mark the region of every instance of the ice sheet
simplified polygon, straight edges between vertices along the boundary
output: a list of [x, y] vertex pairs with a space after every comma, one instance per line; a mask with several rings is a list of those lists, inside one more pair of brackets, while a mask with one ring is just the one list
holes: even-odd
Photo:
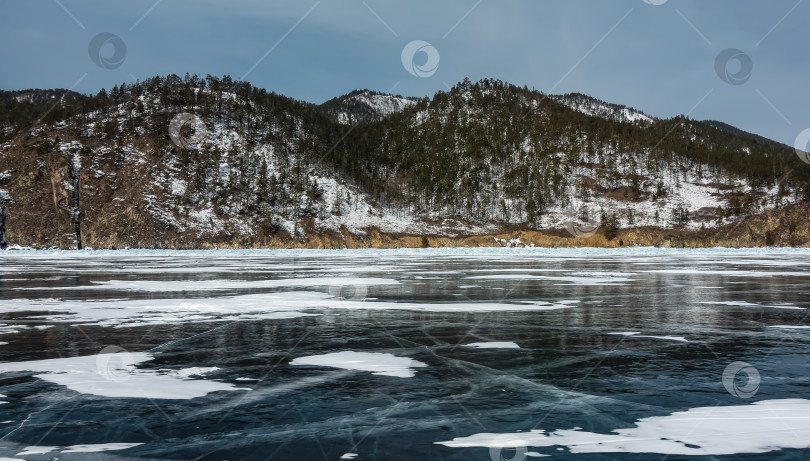
[[[144, 452], [156, 458], [200, 457], [203, 445], [222, 452], [208, 457], [225, 460], [225, 451], [269, 447], [282, 459], [300, 457], [315, 436], [328, 439], [330, 460], [346, 452], [359, 453], [358, 459], [378, 457], [377, 446], [401, 449], [408, 459], [442, 458], [489, 459], [487, 450], [454, 450], [431, 444], [480, 431], [502, 433], [522, 428], [528, 430], [546, 413], [545, 435], [560, 438], [563, 429], [641, 444], [615, 432], [647, 418], [720, 402], [748, 405], [725, 392], [720, 373], [734, 356], [758, 364], [764, 381], [755, 399], [800, 398], [808, 338], [799, 309], [810, 307], [802, 295], [810, 279], [810, 250], [602, 250], [438, 249], [434, 250], [351, 251], [67, 252], [50, 256], [33, 253], [0, 256], [0, 273], [6, 273], [0, 305], [2, 339], [13, 345], [0, 347], [5, 361], [30, 360], [32, 351], [56, 358], [59, 351], [96, 352], [94, 341], [133, 344], [146, 334], [146, 343], [167, 354], [159, 360], [137, 363], [136, 372], [168, 379], [177, 386], [196, 381], [256, 388], [248, 392], [219, 392], [193, 400], [157, 401], [171, 418], [173, 439], [153, 442]], [[98, 413], [72, 412], [58, 429], [77, 437], [44, 440], [61, 444], [145, 441], [87, 433], [82, 425], [88, 415], [123, 432], [145, 427], [165, 427], [166, 419], [149, 400], [84, 396], [29, 375], [71, 375], [37, 370], [0, 374], [10, 404], [0, 405], [15, 425], [0, 424], [9, 431], [36, 413], [24, 426], [28, 444], [37, 441], [78, 399], [89, 402]], [[323, 360], [323, 367], [290, 365], [291, 359], [340, 351], [386, 352], [423, 361], [431, 368], [409, 366], [394, 373], [415, 377], [373, 376], [380, 368]], [[363, 283], [360, 275], [398, 280], [397, 285], [368, 285], [368, 293], [336, 293], [332, 285]], [[714, 274], [710, 271], [803, 272], [806, 276], [751, 278]], [[64, 323], [117, 327], [158, 324], [166, 327], [127, 330], [87, 329], [89, 339]], [[589, 376], [595, 356], [602, 356], [623, 339], [620, 350]], [[475, 343], [513, 343], [533, 349], [473, 349]], [[570, 454], [561, 445], [527, 452], [527, 457]], [[230, 328], [188, 327], [184, 323], [245, 321]], [[649, 273], [647, 269], [705, 269], [696, 275]], [[290, 280], [328, 279], [329, 284], [296, 286]], [[175, 285], [166, 295], [156, 291], [155, 280]], [[229, 421], [245, 422], [231, 428], [210, 423], [226, 416]], [[254, 278], [270, 278], [284, 285], [262, 287]], [[305, 420], [283, 412], [300, 404]], [[574, 390], [568, 376], [590, 377]], [[685, 339], [710, 342], [711, 348], [684, 343]], [[15, 290], [24, 286], [54, 287], [43, 291]], [[617, 286], [583, 285], [623, 279]], [[38, 331], [39, 323], [53, 323], [51, 331]], [[300, 321], [273, 321], [304, 316], [314, 316]], [[23, 445], [1, 454], [14, 457]], [[470, 281], [468, 276], [502, 276]], [[59, 292], [61, 284], [80, 288]], [[700, 392], [679, 394], [698, 385]], [[96, 281], [99, 289], [81, 290]], [[605, 335], [618, 331], [631, 337]], [[62, 278], [46, 281], [54, 272]], [[770, 341], [788, 336], [789, 342]]]

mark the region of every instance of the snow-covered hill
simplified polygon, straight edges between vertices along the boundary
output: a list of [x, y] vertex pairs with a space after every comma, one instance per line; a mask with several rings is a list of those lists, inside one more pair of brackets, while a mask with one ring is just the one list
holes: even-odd
[[[10, 244], [72, 246], [80, 238], [97, 247], [163, 245], [192, 246], [205, 243], [266, 246], [281, 239], [303, 239], [314, 235], [365, 236], [378, 231], [389, 235], [450, 236], [492, 233], [512, 227], [559, 231], [570, 226], [624, 228], [647, 226], [696, 230], [723, 226], [764, 211], [799, 202], [810, 193], [810, 181], [790, 148], [683, 118], [659, 120], [623, 106], [609, 104], [581, 95], [549, 96], [496, 81], [464, 82], [430, 100], [415, 100], [361, 90], [316, 106], [257, 89], [243, 82], [170, 76], [114, 89], [79, 102], [74, 115], [28, 127], [0, 144], [0, 200], [5, 203]], [[171, 127], [177, 118], [199, 121], [184, 127], [195, 142], [183, 144]]]
[[339, 123], [351, 125], [360, 122], [367, 122], [378, 121], [395, 113], [401, 112], [407, 108], [413, 106], [419, 100], [364, 90], [351, 93], [345, 96], [329, 101], [323, 105], [336, 119]]
[[620, 105], [608, 103], [579, 93], [572, 93], [563, 95], [552, 95], [551, 98], [577, 111], [585, 114], [599, 117], [617, 122], [640, 123], [647, 124], [652, 123], [655, 119], [642, 112], [635, 109]]

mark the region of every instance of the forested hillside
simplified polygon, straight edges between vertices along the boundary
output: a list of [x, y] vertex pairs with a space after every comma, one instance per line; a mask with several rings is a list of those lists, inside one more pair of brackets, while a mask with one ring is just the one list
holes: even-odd
[[[428, 99], [410, 99], [363, 90], [336, 98], [320, 106], [296, 100], [227, 77], [167, 76], [122, 85], [87, 96], [63, 90], [30, 90], [0, 93], [0, 221], [9, 244], [44, 247], [194, 247], [210, 245], [269, 246], [329, 235], [329, 245], [368, 234], [453, 236], [494, 233], [508, 228], [559, 230], [571, 223], [598, 223], [601, 233], [611, 234], [622, 228], [649, 226], [698, 230], [724, 226], [753, 215], [806, 200], [810, 194], [810, 166], [800, 161], [791, 148], [717, 122], [700, 122], [681, 117], [662, 121], [625, 106], [605, 103], [580, 94], [552, 96], [492, 80], [465, 81]], [[181, 131], [170, 134], [173, 119]]]

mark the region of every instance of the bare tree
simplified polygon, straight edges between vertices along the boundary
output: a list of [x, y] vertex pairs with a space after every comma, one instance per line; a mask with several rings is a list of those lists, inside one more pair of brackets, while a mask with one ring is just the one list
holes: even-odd
[[80, 178], [82, 165], [81, 158], [81, 147], [72, 146], [66, 151], [62, 151], [67, 158], [69, 164], [68, 169], [70, 188], [72, 188], [72, 203], [66, 206], [68, 214], [73, 223], [77, 249], [82, 250], [81, 225], [80, 196]]
[[79, 205], [80, 199], [79, 183], [81, 168], [81, 161], [80, 152], [78, 149], [72, 156], [71, 168], [72, 174], [73, 196], [73, 206], [71, 212], [71, 216], [73, 221], [78, 251], [82, 249], [81, 226], [81, 214]]
[[3, 195], [5, 191], [0, 189], [0, 250], [4, 250], [7, 248], [6, 233], [6, 216], [5, 201]]
[[3, 250], [7, 248], [6, 232], [6, 206], [10, 201], [10, 197], [7, 191], [4, 187], [7, 186], [10, 175], [8, 172], [0, 173], [0, 250]]

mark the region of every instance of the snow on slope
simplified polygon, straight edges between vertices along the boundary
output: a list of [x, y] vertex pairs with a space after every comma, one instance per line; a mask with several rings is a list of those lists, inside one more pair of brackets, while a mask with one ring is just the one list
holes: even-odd
[[[670, 222], [674, 211], [679, 207], [684, 207], [693, 215], [702, 211], [712, 211], [727, 204], [715, 184], [736, 183], [739, 191], [748, 192], [752, 189], [744, 180], [736, 180], [719, 175], [706, 175], [699, 179], [693, 170], [682, 176], [676, 174], [665, 175], [657, 178], [653, 172], [647, 172], [649, 179], [659, 179], [669, 193], [660, 200], [631, 201], [613, 198], [606, 195], [594, 195], [587, 198], [579, 197], [572, 187], [569, 204], [552, 207], [541, 219], [541, 227], [560, 228], [572, 219], [572, 215], [583, 217], [587, 216], [588, 220], [599, 222], [602, 212], [618, 214], [621, 226], [653, 226], [666, 227]], [[712, 228], [716, 222], [702, 222], [694, 218], [686, 226], [693, 229], [700, 228], [702, 224]], [[586, 170], [578, 173], [584, 178], [593, 173]], [[609, 191], [619, 185], [604, 184]], [[777, 191], [775, 187], [769, 192], [769, 196], [775, 196]], [[654, 186], [651, 182], [647, 184], [651, 193]]]
[[[324, 200], [328, 207], [328, 213], [322, 218], [316, 218], [317, 227], [339, 231], [344, 225], [350, 232], [360, 235], [365, 235], [366, 229], [374, 227], [386, 233], [430, 234], [457, 235], [463, 233], [481, 233], [494, 230], [495, 226], [476, 226], [449, 219], [442, 220], [441, 224], [427, 223], [419, 219], [409, 210], [380, 206], [370, 197], [355, 187], [347, 185], [343, 182], [334, 178], [322, 176], [313, 178], [324, 191]], [[330, 205], [336, 203], [340, 205]]]
[[[309, 181], [317, 185], [322, 192], [322, 200], [313, 205], [317, 213], [313, 218], [316, 229], [339, 231], [343, 228], [356, 235], [365, 235], [368, 228], [377, 228], [383, 233], [430, 234], [454, 235], [492, 231], [497, 227], [490, 225], [471, 225], [450, 219], [445, 219], [438, 223], [426, 223], [408, 210], [393, 208], [379, 205], [375, 200], [358, 188], [326, 172], [313, 170], [308, 173]], [[183, 171], [179, 162], [168, 161], [167, 168], [152, 173], [154, 179], [142, 197], [146, 205], [146, 210], [156, 219], [180, 232], [193, 231], [200, 236], [215, 235], [224, 232], [234, 232], [244, 235], [252, 235], [259, 224], [256, 217], [239, 213], [239, 204], [234, 200], [220, 208], [229, 213], [226, 217], [218, 213], [211, 200], [200, 200], [191, 207], [184, 204], [187, 181], [182, 177]], [[280, 178], [283, 164], [287, 160], [268, 145], [250, 146], [238, 132], [221, 124], [217, 124], [207, 132], [204, 142], [211, 148], [224, 152], [220, 169], [220, 179], [225, 181], [231, 172], [240, 175], [245, 173], [238, 170], [236, 159], [230, 158], [228, 153], [235, 151], [258, 157], [267, 162], [269, 175]], [[300, 236], [303, 231], [301, 219], [278, 217], [278, 224], [292, 236]], [[135, 165], [147, 163], [148, 154], [137, 150], [131, 145], [124, 149], [129, 152], [128, 162]], [[393, 110], [393, 105], [380, 104], [381, 110]], [[372, 95], [376, 98], [395, 98], [386, 96]], [[414, 102], [409, 100], [400, 100], [406, 105]]]
[[[613, 154], [607, 146], [605, 151], [584, 160], [593, 166], [573, 168], [568, 179], [569, 188], [565, 202], [549, 204], [537, 223], [540, 229], [563, 228], [575, 217], [598, 223], [602, 212], [617, 214], [621, 226], [670, 226], [675, 209], [682, 207], [696, 217], [703, 213], [712, 213], [719, 207], [728, 205], [727, 195], [730, 184], [733, 192], [746, 193], [753, 191], [747, 181], [719, 172], [699, 169], [698, 165], [656, 165], [651, 168], [636, 160], [641, 155]], [[322, 199], [313, 205], [316, 213], [313, 217], [315, 229], [339, 231], [344, 228], [355, 235], [364, 235], [369, 228], [377, 228], [384, 233], [452, 235], [497, 232], [496, 222], [504, 219], [499, 209], [494, 208], [484, 216], [485, 221], [477, 225], [446, 218], [456, 215], [455, 210], [437, 209], [418, 215], [412, 209], [383, 206], [358, 188], [327, 172], [312, 169], [307, 176], [322, 192]], [[178, 162], [167, 161], [167, 168], [152, 172], [153, 180], [142, 196], [147, 211], [157, 220], [181, 232], [194, 231], [200, 236], [213, 235], [226, 232], [250, 235], [256, 232], [259, 224], [257, 217], [239, 213], [239, 203], [233, 200], [221, 207], [227, 214], [218, 213], [211, 199], [199, 199], [189, 206], [185, 200], [187, 181]], [[217, 123], [208, 132], [204, 142], [210, 147], [224, 152], [220, 166], [220, 179], [224, 181], [232, 171], [240, 176], [236, 159], [230, 158], [230, 152], [238, 152], [263, 159], [267, 162], [269, 175], [279, 177], [285, 158], [268, 145], [250, 146], [238, 131]], [[606, 192], [580, 196], [578, 185], [583, 181], [599, 177], [597, 170], [609, 154], [616, 156], [609, 161], [619, 164], [620, 172], [627, 175], [635, 174], [644, 177], [639, 189], [648, 196], [640, 200], [632, 200], [611, 192], [629, 186], [624, 181], [596, 182], [596, 186]], [[506, 199], [505, 203], [511, 210], [507, 222], [514, 224], [526, 222], [525, 201]], [[124, 149], [126, 161], [134, 166], [148, 166], [148, 153], [138, 151], [134, 145], [126, 145]], [[279, 225], [292, 236], [301, 236], [303, 229], [300, 219], [277, 217]], [[687, 227], [694, 229], [728, 224], [731, 220], [691, 219]], [[790, 203], [790, 198], [777, 199], [777, 188], [759, 191], [768, 205]], [[371, 100], [382, 102], [377, 106], [382, 112], [394, 110], [401, 106], [382, 103], [396, 98], [371, 94]], [[76, 150], [82, 146], [76, 141], [59, 146], [62, 151]], [[660, 183], [667, 195], [655, 200], [653, 196]]]
[[416, 100], [383, 94], [376, 94], [366, 91], [345, 99], [342, 104], [345, 110], [338, 113], [337, 118], [340, 123], [347, 124], [352, 124], [358, 121], [348, 110], [349, 107], [362, 107], [365, 112], [370, 112], [370, 120], [380, 120], [392, 114], [400, 112], [415, 104]]
[[652, 123], [655, 119], [638, 110], [619, 105], [609, 103], [580, 94], [574, 93], [575, 94], [557, 95], [553, 95], [549, 97], [579, 112], [589, 115], [603, 118], [620, 122], [633, 123], [641, 123], [645, 124]]

